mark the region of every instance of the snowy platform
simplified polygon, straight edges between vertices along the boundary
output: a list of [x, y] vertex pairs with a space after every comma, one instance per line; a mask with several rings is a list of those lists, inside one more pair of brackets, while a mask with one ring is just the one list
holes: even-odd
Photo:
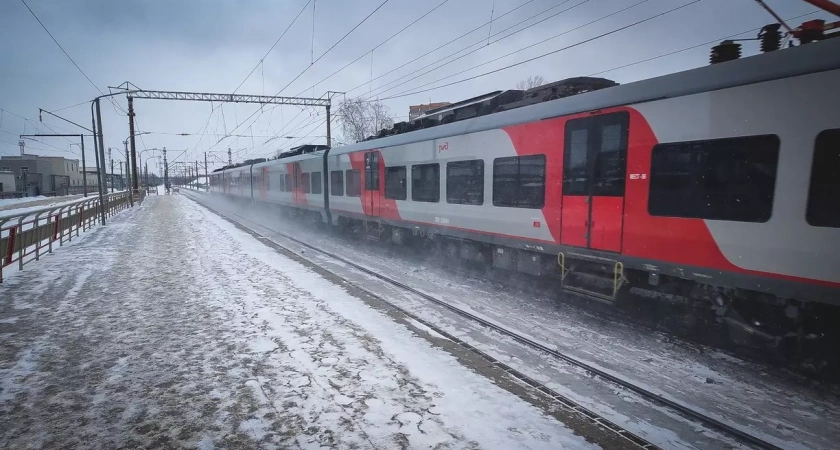
[[62, 248], [25, 271], [12, 274], [0, 289], [0, 448], [148, 447], [235, 448], [473, 448], [526, 449], [591, 448], [610, 441], [577, 434], [555, 417], [492, 380], [428, 338], [427, 334], [371, 306], [359, 293], [347, 289], [273, 249], [190, 200], [176, 195], [149, 197], [142, 206], [122, 213], [71, 246]]

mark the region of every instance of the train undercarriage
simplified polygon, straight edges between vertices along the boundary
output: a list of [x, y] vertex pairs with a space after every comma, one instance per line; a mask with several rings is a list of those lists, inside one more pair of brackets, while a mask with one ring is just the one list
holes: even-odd
[[320, 213], [302, 210], [285, 209], [285, 213], [315, 223], [319, 226], [360, 239], [421, 250], [447, 264], [470, 264], [504, 272], [512, 272], [533, 281], [549, 282], [558, 293], [566, 292], [581, 299], [607, 305], [622, 315], [629, 314], [658, 329], [662, 329], [686, 339], [723, 348], [763, 361], [786, 366], [799, 372], [830, 380], [840, 380], [840, 362], [834, 351], [840, 343], [840, 308], [820, 303], [784, 298], [748, 290], [711, 285], [649, 271], [627, 268], [618, 261], [588, 261], [563, 253], [554, 256], [527, 250], [496, 246], [467, 239], [455, 238], [426, 231], [392, 226], [377, 220], [365, 220], [340, 217], [334, 227], [327, 227]]

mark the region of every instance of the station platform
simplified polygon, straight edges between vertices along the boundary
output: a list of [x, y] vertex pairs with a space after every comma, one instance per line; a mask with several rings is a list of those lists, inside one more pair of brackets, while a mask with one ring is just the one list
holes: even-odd
[[382, 448], [470, 448], [525, 449], [593, 448], [599, 445], [465, 365], [409, 327], [367, 304], [359, 293], [321, 275], [182, 195], [149, 196], [141, 206], [126, 210], [22, 271], [9, 274], [0, 289], [0, 448]]

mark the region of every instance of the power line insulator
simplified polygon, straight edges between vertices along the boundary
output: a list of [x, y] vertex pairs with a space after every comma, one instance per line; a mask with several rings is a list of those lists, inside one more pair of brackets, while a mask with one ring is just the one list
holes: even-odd
[[770, 24], [765, 26], [759, 31], [758, 36], [760, 40], [760, 50], [765, 53], [777, 50], [781, 48], [781, 44], [782, 36], [780, 30], [781, 25], [777, 23], [775, 24]]
[[741, 44], [729, 40], [725, 40], [716, 46], [712, 47], [710, 58], [710, 64], [714, 64], [739, 59], [741, 55]]

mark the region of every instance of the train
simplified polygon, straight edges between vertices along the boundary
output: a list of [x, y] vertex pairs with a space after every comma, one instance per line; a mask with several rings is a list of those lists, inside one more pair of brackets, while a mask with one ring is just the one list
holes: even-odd
[[497, 268], [560, 278], [563, 288], [612, 304], [634, 286], [705, 304], [732, 335], [748, 346], [795, 346], [836, 333], [840, 307], [840, 87], [840, 39], [826, 39], [804, 45], [723, 61], [694, 69], [625, 84], [589, 77], [572, 78], [526, 91], [497, 91], [430, 111], [412, 123], [399, 123], [369, 139], [342, 147], [302, 146], [272, 160], [228, 166], [210, 174], [210, 192], [246, 201], [273, 204], [333, 227], [357, 227], [373, 238], [404, 245], [420, 240], [434, 243], [457, 258], [484, 262]]

